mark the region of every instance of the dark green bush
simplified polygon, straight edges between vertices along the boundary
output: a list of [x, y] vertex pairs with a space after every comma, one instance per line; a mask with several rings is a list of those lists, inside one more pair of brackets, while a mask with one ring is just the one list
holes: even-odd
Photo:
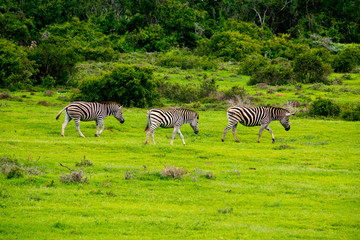
[[296, 57], [293, 62], [293, 70], [295, 74], [297, 82], [306, 83], [328, 83], [328, 75], [333, 71], [330, 65], [324, 62], [319, 53], [315, 48], [311, 50], [306, 52]]
[[166, 98], [177, 102], [186, 103], [194, 102], [199, 100], [199, 89], [193, 84], [181, 85], [177, 83], [173, 84], [171, 83], [165, 82], [164, 81], [159, 88], [160, 91], [162, 96]]
[[166, 36], [163, 29], [159, 24], [155, 27], [152, 25], [149, 26], [141, 29], [139, 29], [128, 34], [126, 38], [127, 45], [131, 46], [134, 49], [140, 49], [148, 52], [163, 51], [167, 50], [170, 48], [171, 44], [170, 43], [174, 40], [170, 37]]
[[220, 99], [224, 101], [225, 100], [229, 100], [238, 101], [239, 99], [243, 101], [245, 100], [246, 96], [246, 92], [244, 88], [239, 86], [234, 86], [222, 92], [221, 93]]
[[264, 43], [262, 47], [262, 54], [270, 58], [280, 58], [278, 57], [285, 58], [291, 60], [292, 60], [298, 55], [308, 50], [309, 46], [305, 44], [296, 43], [290, 40], [288, 34], [283, 34], [281, 35], [273, 38], [266, 41], [264, 41]]
[[238, 72], [239, 74], [250, 75], [254, 74], [255, 72], [264, 67], [268, 65], [270, 65], [270, 61], [267, 58], [260, 55], [249, 55], [242, 61]]
[[18, 46], [10, 41], [4, 39], [0, 39], [0, 87], [5, 88], [22, 88], [33, 84], [33, 79], [29, 78], [37, 72], [34, 68], [35, 62], [30, 60], [29, 60], [27, 52], [25, 48]]
[[331, 64], [335, 71], [344, 73], [345, 72], [349, 72], [351, 71], [360, 64], [360, 47], [358, 46], [352, 45], [342, 50], [336, 55], [335, 55]]
[[259, 40], [254, 39], [247, 35], [240, 33], [236, 31], [227, 31], [223, 32], [217, 33], [212, 36], [210, 40], [210, 46], [211, 51], [218, 57], [222, 57], [226, 60], [234, 60], [238, 61], [244, 59], [246, 56], [255, 54], [260, 53], [261, 47]]
[[29, 41], [31, 37], [36, 37], [36, 30], [34, 24], [32, 20], [27, 18], [21, 13], [13, 13], [9, 12], [7, 13], [0, 13], [0, 37], [15, 41], [18, 43], [25, 45], [25, 44], [30, 46]]
[[319, 99], [312, 102], [309, 109], [309, 114], [315, 116], [327, 116], [325, 117], [332, 116], [339, 116], [340, 112], [340, 107], [334, 102], [328, 99]]
[[215, 69], [218, 66], [217, 61], [207, 57], [201, 57], [193, 55], [190, 51], [184, 50], [182, 51], [178, 49], [174, 49], [174, 50], [169, 51], [159, 57], [156, 62], [157, 65], [165, 67], [178, 67], [185, 70], [188, 69], [195, 69], [199, 68], [205, 70]]
[[159, 104], [159, 94], [157, 90], [157, 86], [153, 78], [153, 69], [149, 67], [142, 67], [134, 65], [120, 64], [115, 67], [111, 72], [107, 73], [100, 77], [92, 77], [86, 78], [80, 82], [78, 87], [80, 92], [72, 94], [72, 100], [94, 101], [98, 102], [105, 101], [114, 101], [124, 106], [145, 107]]
[[356, 105], [358, 106], [350, 106], [350, 108], [348, 108], [341, 113], [341, 118], [348, 121], [360, 121], [360, 104]]
[[259, 83], [265, 83], [269, 85], [283, 85], [291, 83], [293, 83], [294, 79], [294, 75], [293, 70], [290, 64], [288, 63], [282, 63], [284, 64], [280, 64], [266, 65], [265, 67], [261, 68], [256, 71], [254, 71], [248, 83], [248, 85], [255, 85]]

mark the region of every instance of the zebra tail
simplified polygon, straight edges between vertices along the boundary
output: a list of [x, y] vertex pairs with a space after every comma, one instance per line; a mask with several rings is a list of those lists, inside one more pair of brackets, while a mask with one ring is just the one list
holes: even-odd
[[146, 127], [144, 131], [147, 131], [149, 129], [150, 123], [149, 125], [150, 121], [150, 114], [148, 111], [147, 118], [147, 123]]
[[67, 106], [61, 110], [56, 117], [56, 119], [57, 121], [63, 111], [67, 108]]

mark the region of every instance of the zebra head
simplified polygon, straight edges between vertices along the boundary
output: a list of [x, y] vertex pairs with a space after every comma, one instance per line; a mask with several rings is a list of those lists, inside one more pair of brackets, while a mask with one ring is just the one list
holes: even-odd
[[116, 119], [120, 121], [120, 123], [124, 123], [125, 122], [122, 112], [122, 106], [119, 106], [119, 107], [114, 114], [114, 116]]
[[289, 131], [290, 129], [290, 125], [289, 118], [291, 115], [295, 115], [295, 113], [292, 113], [288, 112], [280, 119], [280, 123], [282, 124], [286, 131]]
[[195, 111], [195, 116], [190, 123], [190, 125], [193, 129], [195, 134], [198, 134], [199, 130], [198, 129], [198, 122], [199, 116]]

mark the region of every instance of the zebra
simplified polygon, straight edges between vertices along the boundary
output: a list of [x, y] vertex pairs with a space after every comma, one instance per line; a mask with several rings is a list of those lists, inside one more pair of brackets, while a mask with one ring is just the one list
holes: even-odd
[[272, 142], [275, 143], [275, 139], [272, 131], [269, 127], [269, 125], [272, 121], [277, 120], [282, 124], [286, 131], [290, 130], [289, 116], [296, 114], [292, 113], [285, 109], [273, 107], [256, 107], [252, 108], [248, 107], [232, 107], [227, 110], [227, 115], [229, 123], [225, 129], [223, 135], [222, 140], [224, 143], [226, 133], [232, 128], [232, 132], [235, 138], [236, 142], [239, 142], [236, 133], [237, 124], [240, 122], [242, 125], [250, 127], [256, 126], [260, 126], [258, 141], [260, 144], [260, 140], [263, 130], [266, 129], [271, 133], [272, 137]]
[[[123, 124], [125, 120], [122, 113], [122, 107], [118, 103], [112, 102], [104, 102], [100, 103], [94, 102], [84, 102], [78, 101], [80, 102], [73, 102], [68, 105], [60, 111], [56, 117], [56, 121], [65, 109], [65, 120], [62, 126], [62, 131], [61, 136], [65, 137], [64, 134], [65, 128], [71, 119], [73, 119], [75, 123], [76, 130], [77, 130], [81, 137], [85, 137], [80, 130], [80, 121], [96, 121], [96, 129], [97, 131], [95, 135], [97, 138], [105, 128], [103, 122], [105, 117], [112, 115]], [[99, 133], [99, 124], [102, 128]]]
[[168, 128], [174, 128], [170, 144], [172, 145], [176, 134], [177, 132], [182, 140], [184, 146], [186, 145], [182, 134], [180, 128], [183, 124], [190, 123], [190, 125], [193, 129], [195, 134], [198, 134], [198, 124], [199, 114], [192, 110], [180, 108], [170, 109], [163, 109], [155, 108], [148, 111], [147, 116], [147, 123], [145, 131], [147, 131], [145, 144], [149, 143], [149, 134], [151, 134], [154, 145], [155, 143], [154, 135], [154, 131], [157, 127]]

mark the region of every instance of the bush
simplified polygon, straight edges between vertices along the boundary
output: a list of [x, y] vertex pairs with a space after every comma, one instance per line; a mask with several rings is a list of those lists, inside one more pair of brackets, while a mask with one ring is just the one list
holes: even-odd
[[184, 175], [188, 173], [184, 168], [181, 168], [173, 166], [167, 166], [162, 170], [161, 175], [162, 177], [167, 178], [165, 177], [170, 177], [174, 179], [181, 179], [183, 176]]
[[293, 69], [296, 76], [296, 81], [303, 83], [314, 83], [318, 82], [323, 83], [328, 83], [328, 78], [327, 80], [328, 75], [332, 72], [331, 66], [323, 61], [321, 57], [317, 54], [319, 53], [315, 48], [309, 51], [300, 55], [294, 59], [293, 64]]
[[289, 40], [289, 35], [287, 34], [282, 34], [281, 36], [265, 41], [262, 48], [262, 54], [270, 58], [280, 58], [278, 57], [285, 58], [291, 60], [293, 60], [295, 57], [309, 49], [309, 46], [305, 44], [294, 43], [293, 41]]
[[222, 57], [226, 60], [234, 60], [238, 61], [243, 59], [247, 56], [253, 54], [260, 53], [261, 46], [259, 41], [254, 39], [247, 35], [242, 34], [238, 32], [232, 31], [227, 31], [225, 32], [217, 33], [211, 37], [210, 42], [210, 47], [211, 51], [218, 57]]
[[294, 75], [293, 70], [290, 64], [286, 63], [284, 64], [268, 65], [264, 67], [259, 69], [252, 74], [250, 80], [249, 79], [248, 85], [255, 85], [259, 83], [265, 83], [269, 85], [283, 85], [291, 83], [294, 81]]
[[164, 51], [169, 49], [171, 45], [170, 44], [173, 40], [165, 34], [163, 28], [159, 25], [155, 26], [151, 25], [144, 28], [140, 29], [139, 29], [128, 34], [126, 38], [127, 45], [131, 46], [134, 49], [139, 49], [143, 50], [147, 52]]
[[339, 116], [340, 112], [340, 108], [337, 104], [332, 101], [328, 99], [319, 99], [312, 102], [309, 109], [309, 114], [315, 116], [327, 116], [325, 117], [332, 116]]
[[360, 104], [356, 105], [358, 106], [350, 106], [350, 110], [349, 108], [343, 111], [341, 115], [341, 118], [348, 121], [360, 121]]
[[35, 62], [28, 59], [28, 54], [25, 48], [16, 45], [10, 41], [4, 39], [0, 39], [0, 88], [23, 88], [29, 86], [33, 84], [33, 79], [29, 78], [37, 72], [34, 68]]
[[351, 45], [350, 46], [342, 50], [336, 55], [335, 55], [331, 64], [335, 71], [338, 72], [342, 72], [342, 73], [351, 71], [360, 64], [360, 46]]
[[217, 64], [216, 60], [212, 60], [211, 58], [205, 57], [201, 57], [193, 55], [190, 51], [183, 50], [183, 51], [176, 49], [167, 52], [163, 55], [158, 58], [156, 62], [156, 65], [172, 68], [178, 67], [185, 70], [190, 69], [200, 69], [207, 70], [214, 69], [216, 68], [218, 64]]
[[81, 92], [73, 93], [72, 100], [93, 101], [99, 102], [104, 101], [114, 101], [119, 103], [124, 106], [145, 107], [159, 104], [159, 94], [157, 90], [157, 85], [153, 79], [153, 69], [149, 67], [142, 67], [134, 65], [118, 64], [112, 71], [105, 74], [101, 77], [92, 77], [86, 78], [80, 82], [78, 87]]
[[199, 89], [193, 84], [181, 85], [177, 83], [173, 84], [172, 83], [164, 82], [159, 87], [160, 92], [162, 96], [166, 98], [177, 102], [188, 103], [196, 101], [198, 101], [199, 97]]
[[87, 177], [83, 178], [84, 176], [84, 172], [81, 170], [77, 170], [79, 171], [75, 171], [69, 174], [62, 173], [62, 174], [59, 179], [60, 181], [60, 182], [69, 184], [70, 183], [77, 183], [75, 182], [82, 183], [88, 183], [88, 179]]
[[260, 69], [268, 65], [270, 65], [270, 61], [267, 58], [260, 55], [249, 55], [242, 61], [238, 72], [239, 74], [250, 75], [251, 75]]

